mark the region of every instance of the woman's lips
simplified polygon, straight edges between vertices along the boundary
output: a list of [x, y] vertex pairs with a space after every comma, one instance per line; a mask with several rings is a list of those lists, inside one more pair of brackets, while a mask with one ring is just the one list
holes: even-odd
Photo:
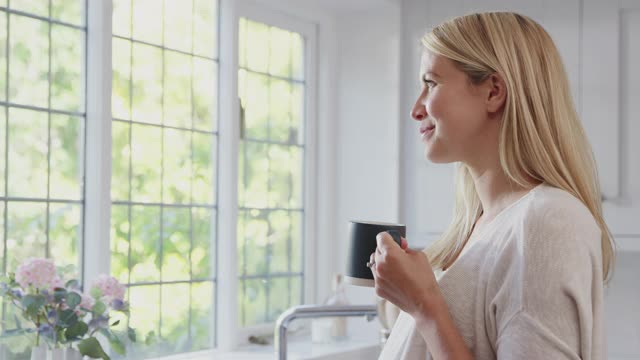
[[435, 129], [435, 125], [430, 125], [432, 126], [422, 127], [420, 129], [420, 133], [423, 140], [428, 140], [433, 134]]

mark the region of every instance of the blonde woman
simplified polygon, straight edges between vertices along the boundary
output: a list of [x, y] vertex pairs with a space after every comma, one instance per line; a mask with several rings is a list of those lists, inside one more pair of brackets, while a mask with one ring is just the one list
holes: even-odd
[[612, 267], [614, 255], [613, 239], [603, 219], [597, 175], [592, 152], [572, 102], [568, 81], [559, 53], [547, 32], [530, 18], [515, 13], [493, 12], [458, 17], [436, 27], [424, 36], [420, 77], [423, 87], [410, 115], [418, 122], [426, 158], [435, 163], [458, 162], [456, 204], [452, 222], [442, 237], [423, 252], [410, 250], [405, 239], [399, 247], [385, 232], [378, 235], [378, 247], [371, 257], [376, 293], [402, 309], [382, 352], [380, 359], [605, 359], [607, 354], [603, 313], [603, 288]]

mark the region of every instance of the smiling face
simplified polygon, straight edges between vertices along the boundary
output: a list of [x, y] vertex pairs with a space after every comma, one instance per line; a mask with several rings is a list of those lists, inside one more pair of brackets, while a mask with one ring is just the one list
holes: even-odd
[[425, 50], [422, 57], [420, 74], [422, 85], [422, 90], [411, 112], [412, 118], [420, 122], [420, 132], [422, 140], [425, 144], [425, 157], [435, 163], [448, 163], [458, 161], [467, 162], [478, 156], [488, 144], [494, 142], [497, 146], [498, 121], [492, 121], [493, 117], [488, 106], [492, 87], [484, 82], [477, 85], [472, 84], [467, 75], [455, 66], [454, 62], [447, 58]]

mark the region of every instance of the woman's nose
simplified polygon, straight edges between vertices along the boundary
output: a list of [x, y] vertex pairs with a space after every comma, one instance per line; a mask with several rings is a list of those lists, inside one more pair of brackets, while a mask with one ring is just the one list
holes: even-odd
[[411, 112], [411, 116], [414, 120], [419, 121], [423, 120], [427, 115], [426, 108], [424, 104], [422, 103], [421, 99], [417, 99], [419, 100], [415, 103], [413, 108]]

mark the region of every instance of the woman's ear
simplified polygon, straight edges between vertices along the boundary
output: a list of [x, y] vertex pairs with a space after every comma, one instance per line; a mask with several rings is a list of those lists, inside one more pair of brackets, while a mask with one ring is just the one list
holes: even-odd
[[487, 99], [487, 111], [490, 113], [494, 113], [500, 111], [503, 107], [506, 100], [507, 91], [506, 84], [501, 75], [497, 73], [494, 73], [486, 80], [489, 87], [489, 91]]

